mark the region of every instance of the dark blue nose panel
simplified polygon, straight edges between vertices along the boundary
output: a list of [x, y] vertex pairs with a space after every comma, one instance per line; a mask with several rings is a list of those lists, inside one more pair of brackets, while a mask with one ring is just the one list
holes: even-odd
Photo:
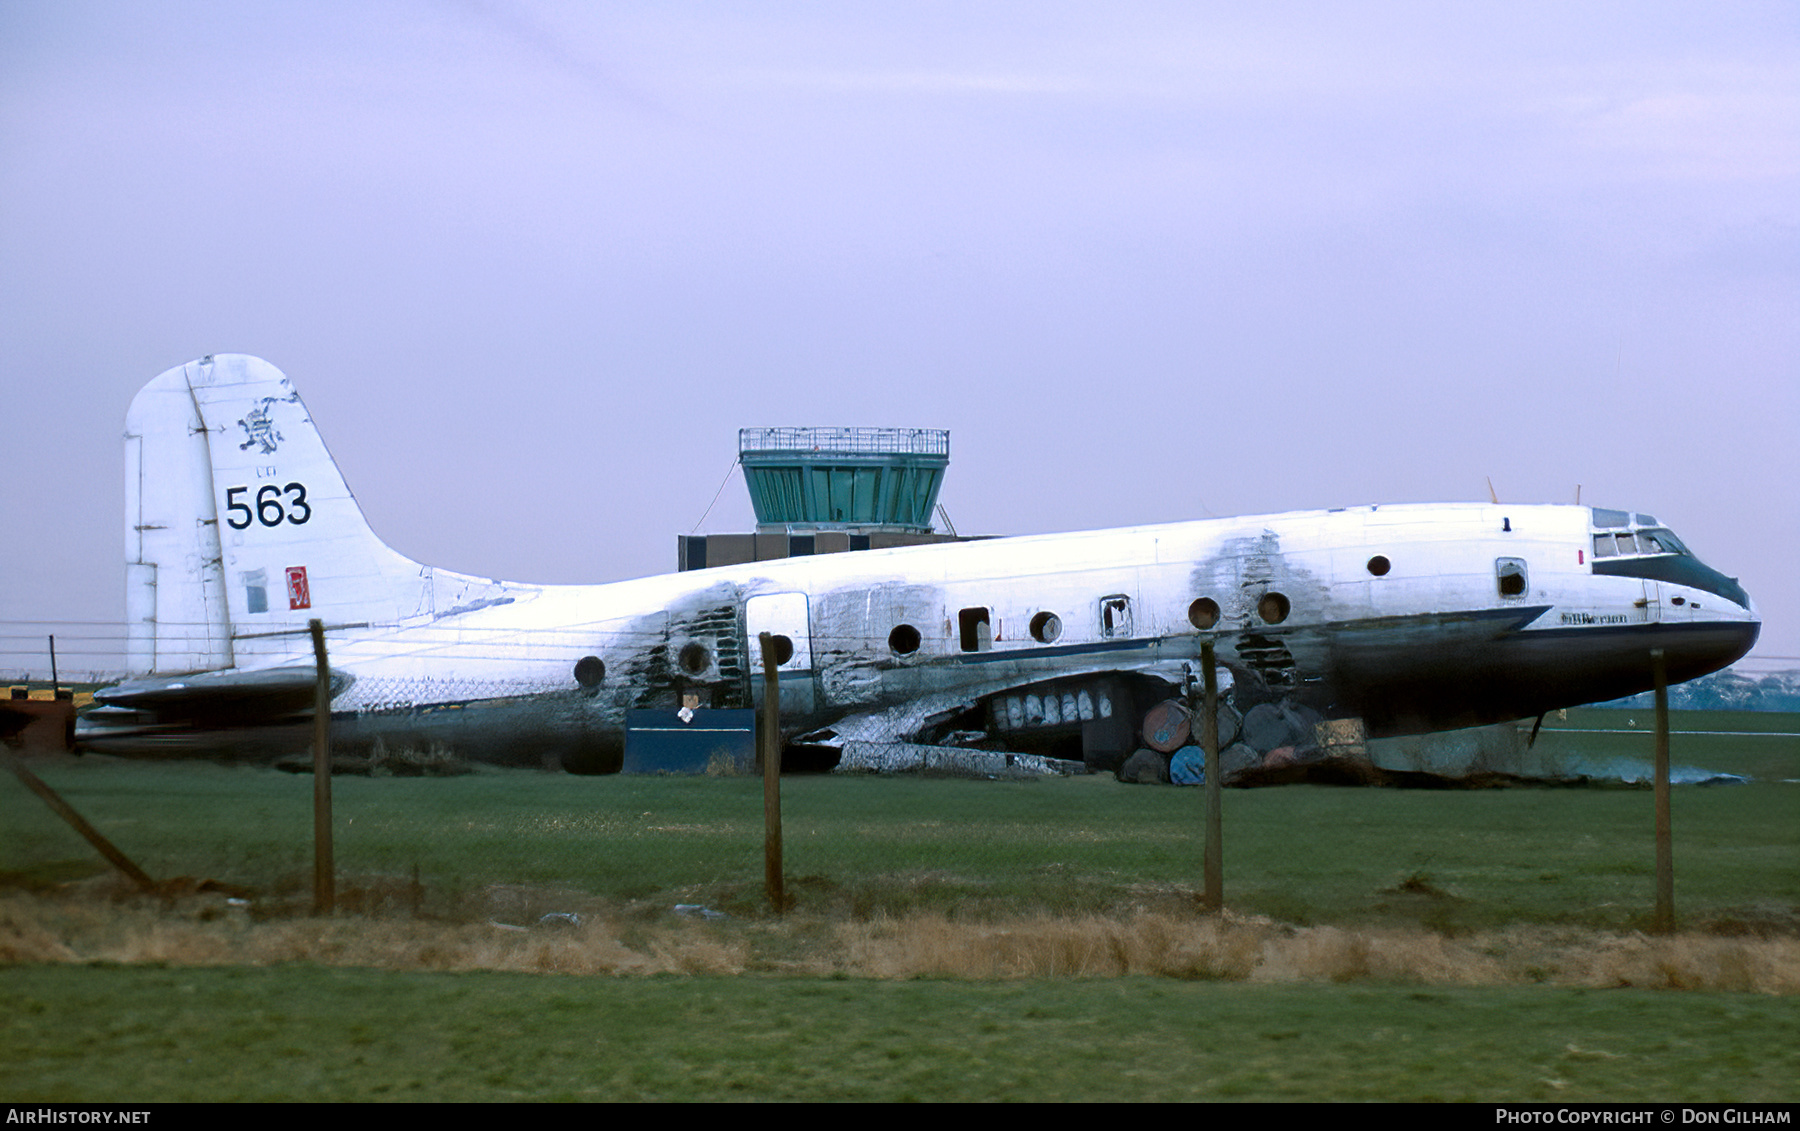
[[1741, 584], [1687, 555], [1664, 555], [1650, 557], [1615, 559], [1598, 559], [1593, 562], [1593, 572], [1598, 575], [1635, 577], [1672, 583], [1702, 590], [1722, 597], [1749, 611], [1750, 599]]

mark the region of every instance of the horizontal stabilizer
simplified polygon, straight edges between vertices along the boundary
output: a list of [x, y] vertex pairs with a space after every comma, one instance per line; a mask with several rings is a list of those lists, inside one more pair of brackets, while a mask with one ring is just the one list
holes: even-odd
[[[313, 706], [317, 673], [313, 667], [289, 666], [247, 671], [231, 669], [173, 677], [138, 678], [95, 692], [94, 699], [99, 706], [154, 713], [165, 719], [231, 718], [236, 719], [268, 719], [288, 715]], [[346, 673], [334, 671], [330, 677], [332, 697], [348, 688], [354, 680]]]

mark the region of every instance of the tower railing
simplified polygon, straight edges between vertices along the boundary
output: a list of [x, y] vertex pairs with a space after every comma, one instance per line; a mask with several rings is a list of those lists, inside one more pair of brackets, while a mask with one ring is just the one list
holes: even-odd
[[929, 429], [843, 427], [772, 427], [739, 429], [739, 455], [766, 452], [930, 455], [949, 457], [949, 430]]

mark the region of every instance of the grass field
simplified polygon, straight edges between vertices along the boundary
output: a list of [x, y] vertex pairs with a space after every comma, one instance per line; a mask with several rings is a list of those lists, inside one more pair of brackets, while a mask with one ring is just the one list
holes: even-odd
[[[40, 763], [38, 772], [153, 876], [219, 880], [248, 897], [123, 898], [90, 849], [11, 779], [0, 791], [0, 993], [9, 1050], [0, 1083], [15, 1098], [537, 1097], [638, 1098], [1793, 1098], [1800, 951], [1800, 740], [1795, 716], [1677, 714], [1675, 729], [1742, 733], [1675, 735], [1675, 762], [1754, 777], [1753, 785], [1677, 788], [1674, 805], [1678, 938], [1644, 939], [1651, 902], [1651, 793], [1628, 787], [1444, 791], [1295, 787], [1226, 794], [1226, 919], [1198, 915], [1200, 793], [1086, 778], [1027, 781], [812, 777], [784, 781], [788, 877], [797, 907], [780, 919], [762, 905], [761, 782], [746, 779], [580, 778], [506, 770], [444, 779], [340, 778], [335, 784], [339, 882], [355, 912], [326, 922], [303, 917], [311, 855], [310, 779], [263, 769], [85, 759]], [[1593, 758], [1649, 759], [1649, 734], [1611, 734], [1629, 714], [1588, 710], [1540, 738]], [[580, 912], [585, 925], [565, 932], [516, 931], [551, 910]], [[677, 903], [724, 910], [729, 920], [694, 922], [672, 914]], [[541, 978], [505, 971], [662, 974], [644, 978]]]
[[[1524, 922], [1620, 929], [1642, 925], [1651, 897], [1651, 793], [1639, 788], [1545, 788], [1460, 791], [1293, 787], [1230, 792], [1226, 795], [1226, 891], [1234, 909], [1294, 923], [1410, 923], [1454, 932]], [[786, 868], [802, 910], [861, 917], [929, 911], [971, 917], [997, 914], [1110, 912], [1183, 899], [1199, 882], [1200, 792], [1121, 785], [1104, 776], [1018, 781], [812, 776], [784, 782]], [[571, 776], [491, 769], [462, 778], [338, 778], [335, 783], [337, 864], [347, 886], [444, 917], [495, 885], [578, 893], [615, 902], [701, 903], [741, 915], [756, 914], [762, 897], [761, 781], [753, 779]], [[44, 765], [40, 773], [154, 877], [191, 876], [254, 889], [266, 902], [291, 898], [311, 881], [311, 779], [270, 770], [195, 763], [132, 763], [90, 758]], [[1753, 785], [1678, 788], [1673, 805], [1679, 908], [1686, 919], [1705, 921], [1767, 903], [1800, 904], [1800, 738], [1753, 734], [1676, 736], [1676, 760], [1755, 778]], [[6, 822], [0, 878], [27, 888], [105, 871], [97, 856], [34, 798], [9, 779], [0, 784]], [[1544, 734], [1540, 743], [1613, 759], [1648, 756], [1649, 736], [1572, 730]], [[1800, 731], [1792, 715], [1675, 720], [1699, 730], [1758, 723], [1770, 730]], [[1625, 713], [1588, 711], [1563, 725], [1621, 722]]]
[[1205, 984], [1157, 979], [872, 982], [760, 977], [612, 979], [394, 972], [309, 966], [275, 970], [39, 967], [0, 970], [5, 1057], [0, 1085], [13, 1102], [187, 1100], [1185, 1100], [1793, 1100], [1800, 1071], [1792, 1000], [1747, 994], [1674, 994], [1627, 990], [1394, 988], [1374, 986]]
[[[1800, 715], [1776, 712], [1728, 711], [1671, 711], [1671, 762], [1699, 767], [1716, 772], [1739, 774], [1764, 782], [1800, 778]], [[1579, 754], [1600, 759], [1637, 760], [1647, 766], [1652, 756], [1654, 713], [1650, 710], [1576, 708], [1565, 713], [1565, 717], [1548, 716], [1539, 740], [1547, 751]]]

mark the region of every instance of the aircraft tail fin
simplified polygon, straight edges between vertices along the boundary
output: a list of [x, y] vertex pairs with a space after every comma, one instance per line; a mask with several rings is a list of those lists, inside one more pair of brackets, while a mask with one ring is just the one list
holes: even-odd
[[430, 610], [433, 572], [391, 550], [372, 532], [287, 376], [255, 356], [219, 354], [168, 370], [141, 389], [127, 415], [127, 602], [130, 668], [137, 673], [172, 674], [261, 664], [310, 654], [308, 619], [320, 618], [328, 625], [391, 623]]

